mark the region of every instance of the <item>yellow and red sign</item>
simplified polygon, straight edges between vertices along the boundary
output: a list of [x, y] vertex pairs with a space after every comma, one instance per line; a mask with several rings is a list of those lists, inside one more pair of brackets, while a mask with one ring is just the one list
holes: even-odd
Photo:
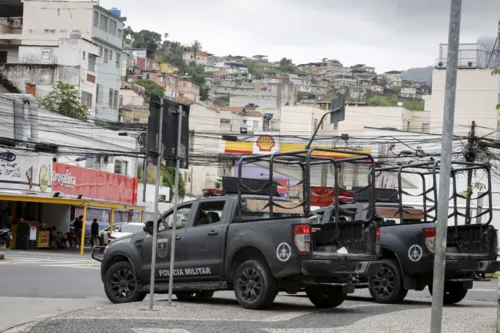
[[[278, 138], [268, 135], [260, 135], [256, 140], [242, 141], [223, 141], [223, 149], [221, 152], [229, 154], [245, 154], [243, 155], [261, 154], [281, 152], [290, 152], [302, 150], [305, 150], [306, 144], [304, 143], [279, 142]], [[354, 157], [353, 153], [366, 153], [370, 154], [372, 152], [371, 148], [349, 148], [338, 148], [337, 149], [346, 152], [340, 152], [318, 151], [313, 152], [313, 156], [319, 156], [335, 158], [341, 158]], [[331, 149], [333, 146], [319, 145], [313, 145], [312, 148], [325, 149]]]
[[50, 232], [48, 231], [39, 231], [38, 234], [38, 242], [37, 247], [40, 248], [49, 248], [50, 246]]

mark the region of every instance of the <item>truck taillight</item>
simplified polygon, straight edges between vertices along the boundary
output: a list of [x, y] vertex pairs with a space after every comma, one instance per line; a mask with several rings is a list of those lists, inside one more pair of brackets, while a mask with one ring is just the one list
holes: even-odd
[[434, 253], [435, 251], [436, 233], [436, 229], [424, 229], [424, 243], [426, 248], [430, 253]]
[[381, 255], [380, 244], [380, 239], [381, 233], [379, 228], [376, 229], [375, 237], [376, 235], [375, 244], [375, 253], [378, 257], [379, 256]]
[[311, 229], [309, 225], [296, 225], [294, 228], [294, 243], [299, 253], [303, 254], [307, 254], [311, 253]]

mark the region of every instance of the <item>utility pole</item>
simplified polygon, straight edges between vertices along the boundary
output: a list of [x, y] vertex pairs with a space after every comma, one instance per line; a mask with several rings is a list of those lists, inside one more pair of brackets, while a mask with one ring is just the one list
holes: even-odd
[[[467, 162], [474, 162], [477, 156], [475, 151], [477, 140], [475, 133], [475, 129], [476, 125], [475, 121], [472, 121], [471, 127], [468, 138], [468, 145], [466, 153], [464, 154]], [[466, 209], [465, 216], [466, 214], [465, 224], [467, 225], [471, 224], [471, 208], [470, 206], [471, 202], [471, 198], [473, 194], [472, 182], [473, 174], [473, 170], [471, 169], [467, 171], [467, 190]]]
[[179, 200], [179, 177], [180, 167], [181, 153], [182, 123], [183, 111], [182, 106], [183, 105], [179, 104], [178, 111], [178, 131], [176, 149], [175, 153], [176, 157], [176, 164], [174, 186], [174, 199], [173, 216], [173, 220], [171, 238], [171, 248], [170, 269], [169, 273], [168, 296], [168, 302], [169, 306], [172, 306], [172, 298], [173, 284], [174, 270], [175, 252], [176, 230], [176, 226], [178, 218], [177, 213], [178, 206]]
[[149, 310], [153, 310], [154, 302], [155, 277], [156, 271], [155, 265], [156, 265], [157, 248], [158, 226], [158, 221], [160, 217], [159, 210], [159, 190], [161, 179], [161, 169], [163, 157], [163, 146], [162, 142], [163, 122], [163, 97], [160, 97], [159, 118], [158, 128], [157, 147], [157, 156], [156, 175], [155, 192], [153, 233], [152, 237], [151, 254], [151, 266], [150, 287], [150, 291]]
[[437, 222], [435, 247], [434, 270], [432, 289], [432, 307], [430, 329], [430, 333], [441, 333], [442, 325], [442, 315], [444, 288], [444, 280], [448, 218], [449, 194], [450, 185], [452, 152], [453, 146], [453, 134], [455, 110], [456, 89], [459, 43], [462, 4], [462, 0], [451, 0], [446, 74], [445, 95], [443, 121], [443, 129], [442, 142], [439, 187]]

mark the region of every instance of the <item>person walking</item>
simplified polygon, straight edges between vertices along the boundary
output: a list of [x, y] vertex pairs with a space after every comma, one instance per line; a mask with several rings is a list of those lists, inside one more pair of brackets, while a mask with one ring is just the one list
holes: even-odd
[[99, 225], [96, 218], [95, 219], [94, 217], [93, 222], [91, 225], [91, 238], [90, 240], [91, 246], [95, 246], [99, 244], [97, 244], [99, 232]]
[[75, 230], [76, 240], [79, 247], [81, 246], [82, 229], [83, 225], [83, 215], [82, 215], [80, 216], [79, 216], [78, 220], [75, 221]]

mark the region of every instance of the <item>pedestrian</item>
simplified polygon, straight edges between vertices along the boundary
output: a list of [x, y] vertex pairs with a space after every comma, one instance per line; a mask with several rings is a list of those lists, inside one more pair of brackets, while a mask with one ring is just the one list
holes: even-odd
[[82, 215], [76, 220], [75, 221], [75, 230], [76, 240], [79, 247], [81, 246], [82, 229], [83, 225], [83, 215]]
[[90, 238], [91, 246], [99, 245], [97, 243], [99, 231], [99, 225], [96, 218], [95, 219], [94, 217], [93, 222], [91, 225], [91, 240]]
[[76, 234], [75, 227], [77, 223], [78, 219], [78, 217], [74, 217], [76, 218], [70, 222], [70, 229], [67, 237], [69, 242], [70, 242], [70, 248], [72, 248], [74, 242], [74, 244], [75, 249], [78, 244], [78, 241], [76, 237]]

